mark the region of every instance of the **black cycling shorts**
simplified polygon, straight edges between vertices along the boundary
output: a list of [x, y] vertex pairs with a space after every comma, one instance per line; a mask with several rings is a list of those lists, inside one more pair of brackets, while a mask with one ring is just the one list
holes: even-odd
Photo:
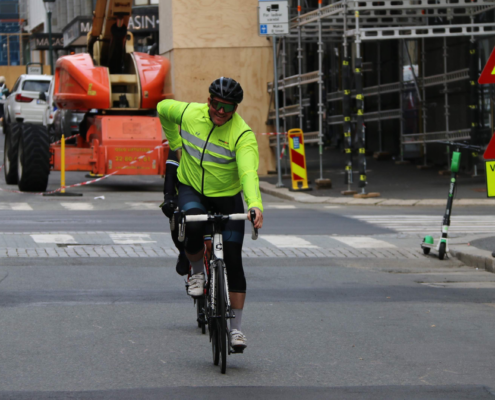
[[[207, 197], [201, 194], [191, 187], [180, 183], [178, 198], [179, 209], [187, 215], [194, 215], [210, 213], [220, 213], [224, 215], [238, 213], [244, 213], [244, 207], [241, 194], [228, 197]], [[224, 256], [227, 272], [229, 288], [230, 292], [246, 293], [246, 282], [243, 269], [242, 260], [242, 250], [245, 228], [245, 221], [234, 221], [228, 220], [225, 225], [225, 228], [222, 233], [224, 245]], [[190, 254], [196, 254], [204, 248], [204, 237], [205, 233], [210, 233], [206, 222], [191, 222], [186, 224], [185, 239], [185, 250]]]

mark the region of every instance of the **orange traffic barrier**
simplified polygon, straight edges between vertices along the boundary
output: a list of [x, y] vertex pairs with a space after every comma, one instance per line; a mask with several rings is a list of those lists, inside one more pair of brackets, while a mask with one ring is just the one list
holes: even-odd
[[[307, 170], [306, 165], [304, 142], [304, 135], [302, 129], [292, 129], [288, 131], [290, 154], [291, 168], [292, 190], [312, 190], [308, 186]], [[299, 188], [299, 182], [303, 183]]]

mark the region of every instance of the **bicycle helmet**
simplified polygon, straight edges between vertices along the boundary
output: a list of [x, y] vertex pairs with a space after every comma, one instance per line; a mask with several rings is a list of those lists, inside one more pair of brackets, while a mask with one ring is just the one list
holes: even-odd
[[238, 104], [242, 102], [243, 98], [243, 90], [241, 86], [238, 82], [231, 78], [226, 77], [222, 77], [217, 79], [211, 84], [209, 88], [209, 92], [211, 96], [215, 96], [224, 100], [232, 102]]

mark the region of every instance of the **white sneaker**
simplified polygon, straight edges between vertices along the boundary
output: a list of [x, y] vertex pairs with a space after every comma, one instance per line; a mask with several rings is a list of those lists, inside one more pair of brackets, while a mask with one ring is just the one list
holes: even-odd
[[204, 272], [200, 272], [202, 273], [193, 274], [189, 279], [188, 284], [189, 282], [188, 291], [188, 295], [195, 297], [200, 296], [204, 294], [204, 289], [205, 277]]
[[247, 340], [244, 334], [240, 331], [236, 329], [234, 329], [230, 331], [231, 341], [231, 345], [234, 349], [235, 350], [242, 350], [247, 347]]

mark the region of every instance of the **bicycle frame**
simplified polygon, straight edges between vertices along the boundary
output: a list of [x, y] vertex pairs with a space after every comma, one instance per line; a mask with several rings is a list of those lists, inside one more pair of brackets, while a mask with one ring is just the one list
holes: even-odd
[[[233, 350], [231, 345], [227, 327], [227, 319], [236, 317], [232, 313], [227, 276], [227, 272], [224, 260], [223, 238], [222, 233], [225, 223], [229, 220], [248, 220], [248, 214], [237, 214], [225, 215], [217, 214], [213, 215], [209, 214], [193, 215], [187, 216], [183, 211], [180, 218], [178, 239], [183, 242], [185, 238], [185, 228], [186, 222], [205, 222], [213, 224], [212, 251], [211, 258], [209, 261], [209, 275], [206, 285], [207, 289], [205, 313], [207, 317], [213, 353], [213, 364], [218, 366], [220, 355], [222, 360], [221, 367], [221, 372], [225, 374], [226, 368], [226, 355], [237, 352]], [[252, 223], [252, 236], [253, 240], [257, 239], [258, 235], [257, 229], [254, 228], [254, 222], [256, 214], [254, 210], [250, 210], [250, 214]], [[219, 293], [220, 289], [225, 293]], [[242, 349], [238, 352], [242, 353]]]

